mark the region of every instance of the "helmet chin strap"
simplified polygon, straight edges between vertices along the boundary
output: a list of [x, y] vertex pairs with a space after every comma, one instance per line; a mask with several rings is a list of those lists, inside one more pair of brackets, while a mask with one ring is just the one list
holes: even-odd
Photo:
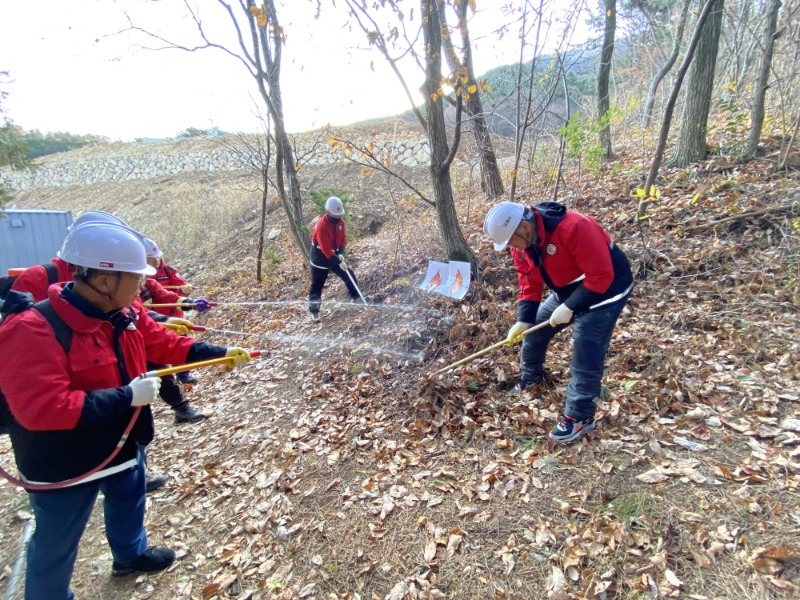
[[[113, 296], [107, 293], [102, 291], [92, 284], [85, 275], [81, 275], [81, 281], [85, 284], [91, 289], [106, 300], [110, 302], [114, 310], [118, 309], [122, 307], [117, 306], [116, 302]], [[114, 291], [115, 294], [119, 287], [122, 275], [118, 270], [115, 274], [116, 276], [116, 285]]]

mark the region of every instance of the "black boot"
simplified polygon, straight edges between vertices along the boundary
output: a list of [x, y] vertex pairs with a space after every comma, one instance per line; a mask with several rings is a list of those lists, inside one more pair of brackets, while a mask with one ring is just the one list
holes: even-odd
[[151, 546], [138, 558], [128, 563], [120, 563], [115, 560], [112, 565], [112, 576], [116, 577], [120, 577], [139, 572], [151, 572], [164, 570], [170, 566], [175, 560], [175, 552], [168, 548]]
[[195, 423], [203, 420], [207, 417], [205, 414], [196, 410], [188, 404], [184, 409], [175, 409], [174, 411], [175, 415], [174, 420], [176, 424], [185, 423]]

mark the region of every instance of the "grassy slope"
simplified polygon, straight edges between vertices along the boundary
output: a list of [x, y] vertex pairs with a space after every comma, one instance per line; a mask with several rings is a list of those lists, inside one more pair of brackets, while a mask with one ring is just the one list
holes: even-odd
[[[479, 230], [486, 203], [461, 197], [461, 211], [468, 235], [482, 262], [482, 279], [461, 304], [416, 290], [427, 260], [440, 258], [432, 215], [404, 202], [392, 206], [400, 220], [352, 246], [352, 261], [366, 291], [384, 300], [372, 311], [334, 302], [325, 306], [323, 327], [310, 324], [303, 307], [307, 278], [290, 248], [280, 242], [273, 247], [284, 258], [261, 285], [251, 281], [252, 198], [234, 209], [238, 192], [231, 179], [167, 179], [133, 189], [126, 186], [27, 193], [19, 205], [114, 210], [148, 232], [154, 228], [207, 296], [223, 301], [266, 300], [275, 305], [223, 307], [198, 320], [210, 326], [248, 332], [249, 336], [205, 334], [210, 341], [267, 348], [270, 356], [224, 377], [207, 371], [191, 395], [199, 407], [216, 413], [199, 426], [174, 427], [167, 407], [156, 408], [159, 435], [151, 453], [152, 466], [170, 474], [170, 485], [150, 498], [148, 516], [151, 539], [179, 548], [182, 558], [168, 573], [120, 581], [109, 579], [110, 562], [98, 509], [82, 545], [73, 587], [79, 597], [127, 598], [224, 597], [381, 598], [385, 597], [512, 598], [654, 597], [763, 598], [798, 596], [797, 536], [800, 519], [796, 422], [800, 400], [798, 356], [799, 255], [796, 209], [741, 218], [744, 213], [789, 206], [799, 195], [797, 178], [768, 175], [768, 160], [742, 167], [720, 159], [684, 170], [663, 172], [662, 198], [645, 230], [646, 254], [631, 215], [630, 186], [643, 177], [645, 161], [627, 155], [615, 166], [615, 175], [582, 177], [580, 187], [565, 190], [564, 201], [599, 218], [637, 265], [638, 287], [613, 340], [598, 434], [574, 446], [552, 447], [545, 438], [562, 405], [569, 358], [569, 338], [556, 339], [548, 360], [555, 385], [536, 395], [509, 396], [505, 391], [516, 374], [517, 351], [511, 348], [490, 354], [424, 388], [420, 375], [499, 340], [514, 317], [514, 274], [505, 260], [491, 250]], [[12, 556], [24, 523], [13, 516], [26, 509], [25, 495], [0, 485], [3, 558]], [[194, 239], [203, 246], [203, 271], [191, 261]], [[344, 300], [343, 285], [332, 281], [325, 298]], [[380, 184], [346, 179], [343, 186], [372, 185], [376, 197], [385, 193]], [[229, 214], [223, 218], [208, 202], [216, 194]], [[144, 208], [132, 201], [149, 192], [157, 201]]]

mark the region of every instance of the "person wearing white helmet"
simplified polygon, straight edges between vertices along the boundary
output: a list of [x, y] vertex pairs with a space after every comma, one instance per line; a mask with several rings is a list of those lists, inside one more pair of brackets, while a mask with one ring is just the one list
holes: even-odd
[[[194, 408], [186, 398], [176, 376], [171, 374], [162, 378], [160, 397], [173, 409], [175, 424], [196, 423], [205, 419], [206, 415]], [[139, 296], [145, 308], [149, 310], [148, 303], [189, 303], [194, 308], [194, 303], [202, 301], [208, 303], [205, 299], [194, 300], [178, 296], [175, 292], [166, 289], [157, 282], [154, 277], [145, 277], [145, 285], [141, 288]], [[151, 239], [143, 238], [148, 264], [155, 268], [156, 259], [162, 255], [157, 243]], [[180, 317], [169, 317], [170, 322], [192, 325], [191, 323]], [[148, 363], [148, 370], [164, 368], [162, 364]]]
[[71, 230], [84, 224], [90, 222], [111, 223], [129, 227], [129, 225], [122, 219], [110, 213], [97, 210], [90, 210], [82, 213], [71, 223], [69, 230]]
[[325, 203], [325, 214], [317, 221], [312, 233], [312, 245], [310, 251], [310, 272], [311, 280], [309, 292], [309, 310], [313, 322], [318, 323], [322, 320], [319, 316], [322, 294], [329, 272], [334, 273], [344, 282], [351, 300], [356, 301], [360, 297], [354, 272], [348, 268], [344, 260], [347, 239], [344, 218], [345, 210], [341, 199], [335, 196], [330, 196]]
[[[152, 277], [162, 286], [168, 286], [181, 292], [184, 296], [188, 297], [193, 291], [193, 286], [187, 283], [176, 269], [167, 264], [163, 256], [163, 253], [156, 243], [150, 240], [152, 246], [148, 254], [148, 262], [156, 268], [156, 274]], [[169, 309], [164, 308], [156, 311], [162, 314], [169, 316], [182, 316], [181, 310]], [[199, 306], [193, 306], [200, 312], [204, 312], [210, 308], [206, 299], [200, 299]], [[196, 302], [187, 298], [192, 303]]]
[[153, 438], [153, 420], [149, 405], [158, 398], [160, 379], [138, 377], [146, 371], [146, 361], [177, 364], [217, 357], [229, 357], [231, 368], [249, 361], [249, 354], [243, 348], [224, 348], [180, 337], [156, 324], [143, 310], [132, 307], [144, 277], [153, 274], [140, 239], [131, 229], [109, 223], [88, 223], [70, 231], [58, 255], [76, 268], [73, 282], [49, 286], [46, 300], [9, 316], [0, 325], [0, 347], [13, 349], [0, 362], [0, 386], [13, 419], [9, 430], [20, 479], [29, 484], [51, 484], [58, 488], [47, 491], [28, 490], [36, 526], [28, 548], [25, 598], [74, 598], [69, 586], [80, 540], [100, 490], [104, 494], [105, 532], [113, 557], [112, 576], [166, 569], [175, 559], [173, 550], [150, 546], [144, 526], [145, 498], [145, 474], [140, 444], [146, 444]]
[[[509, 343], [516, 341], [524, 331], [537, 324], [549, 321], [551, 326], [528, 334], [524, 337], [520, 360], [520, 382], [514, 389], [519, 391], [543, 381], [545, 357], [549, 343], [557, 332], [573, 324], [573, 352], [570, 369], [571, 379], [567, 387], [565, 412], [548, 437], [559, 442], [570, 442], [580, 438], [595, 427], [596, 401], [601, 395], [605, 358], [616, 323], [633, 290], [633, 278], [628, 258], [593, 218], [570, 210], [554, 201], [529, 206], [505, 201], [491, 207], [484, 221], [484, 232], [492, 239], [496, 251], [510, 250], [517, 273], [519, 288], [517, 322], [510, 328], [507, 337]], [[545, 285], [553, 292], [543, 302], [543, 293]]]

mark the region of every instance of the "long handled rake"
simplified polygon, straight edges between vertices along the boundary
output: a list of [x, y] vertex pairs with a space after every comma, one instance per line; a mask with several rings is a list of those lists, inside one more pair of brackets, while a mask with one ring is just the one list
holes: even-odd
[[[502, 340], [475, 353], [442, 368], [432, 373], [424, 375], [425, 383], [420, 393], [420, 397], [425, 393], [428, 387], [433, 381], [435, 377], [474, 360], [479, 357], [505, 345], [509, 344], [508, 340]], [[522, 332], [518, 335], [518, 339], [523, 339], [525, 335], [544, 328], [550, 325], [549, 321], [544, 321]]]
[[365, 306], [368, 306], [367, 300], [365, 298], [355, 280], [349, 268], [343, 259], [341, 264], [345, 272], [347, 273], [348, 277], [358, 293]]

